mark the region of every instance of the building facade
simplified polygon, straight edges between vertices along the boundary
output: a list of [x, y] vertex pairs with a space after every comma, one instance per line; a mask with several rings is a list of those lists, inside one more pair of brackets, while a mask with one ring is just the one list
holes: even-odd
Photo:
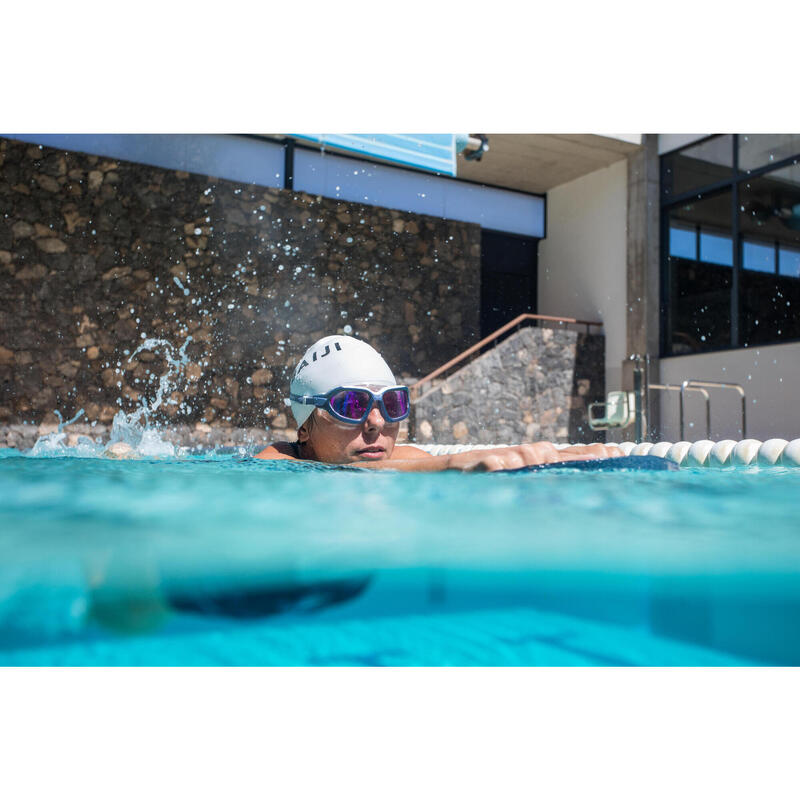
[[[380, 347], [405, 380], [415, 381], [522, 312], [602, 322], [605, 390], [632, 389], [632, 354], [649, 357], [651, 381], [674, 385], [690, 379], [739, 383], [746, 391], [748, 435], [761, 439], [800, 436], [800, 290], [800, 137], [793, 135], [489, 135], [489, 151], [479, 160], [458, 159], [458, 178], [390, 164], [288, 136], [43, 136], [7, 134], [0, 142], [0, 425], [38, 424], [85, 408], [89, 417], [106, 425], [119, 407], [133, 407], [151, 395], [167, 351], [134, 353], [147, 338], [164, 338], [175, 353], [184, 346], [186, 381], [170, 392], [159, 413], [172, 423], [283, 431], [292, 426], [283, 402], [289, 369], [310, 340], [332, 330], [362, 336]], [[712, 438], [741, 438], [740, 403], [734, 392], [712, 391]], [[649, 434], [675, 442], [679, 433], [676, 395], [654, 393]], [[694, 396], [687, 401], [687, 439], [705, 437], [702, 403]], [[610, 438], [630, 438], [631, 430], [611, 431]]]
[[[800, 145], [798, 135], [643, 135], [640, 147], [620, 161], [548, 190], [548, 232], [540, 247], [539, 308], [542, 313], [597, 314], [604, 322], [607, 358], [606, 389], [632, 389], [630, 355], [649, 356], [651, 382], [676, 386], [688, 379], [739, 384], [745, 392], [748, 437], [792, 439], [800, 435], [800, 408], [794, 399], [800, 390]], [[737, 391], [710, 388], [712, 439], [742, 439], [741, 400]], [[650, 437], [675, 442], [680, 437], [678, 392], [653, 391]], [[704, 398], [698, 392], [687, 394], [684, 436], [692, 441], [706, 436]], [[613, 439], [631, 438], [631, 429], [609, 432]]]

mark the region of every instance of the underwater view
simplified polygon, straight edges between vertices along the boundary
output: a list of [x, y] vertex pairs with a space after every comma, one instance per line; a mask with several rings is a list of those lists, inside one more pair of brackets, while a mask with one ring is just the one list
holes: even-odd
[[800, 491], [800, 471], [777, 467], [593, 472], [558, 469], [529, 473], [415, 475], [253, 459], [246, 449], [121, 460], [98, 456], [88, 441], [76, 447], [38, 446], [38, 453], [0, 450], [0, 664], [13, 665], [728, 665], [800, 663], [800, 543], [795, 499]]

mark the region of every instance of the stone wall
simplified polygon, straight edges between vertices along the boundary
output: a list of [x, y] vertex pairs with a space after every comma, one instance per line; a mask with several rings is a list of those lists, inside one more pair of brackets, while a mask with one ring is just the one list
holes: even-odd
[[586, 334], [571, 330], [536, 327], [527, 327], [520, 330], [461, 369], [422, 393], [415, 406], [412, 427], [417, 441], [446, 444], [465, 443], [509, 443], [541, 440], [580, 443], [605, 440], [603, 432], [590, 431], [586, 423], [587, 406], [590, 402], [604, 399], [605, 338], [598, 334]]
[[379, 348], [398, 375], [408, 377], [426, 374], [476, 341], [479, 333], [480, 228], [475, 225], [322, 198], [0, 139], [0, 425], [53, 422], [56, 408], [67, 418], [84, 407], [88, 420], [108, 424], [120, 406], [129, 412], [145, 397], [152, 399], [166, 367], [166, 345], [131, 356], [147, 336], [165, 339], [177, 350], [192, 336], [185, 350], [189, 363], [154, 420], [180, 425], [282, 430], [292, 423], [285, 405], [289, 369], [312, 340], [334, 332], [351, 332]]

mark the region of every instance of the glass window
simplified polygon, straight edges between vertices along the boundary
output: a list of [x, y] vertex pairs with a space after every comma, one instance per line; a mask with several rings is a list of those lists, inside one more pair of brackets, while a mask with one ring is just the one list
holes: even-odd
[[[731, 211], [731, 192], [726, 192], [669, 210], [669, 230], [670, 234], [668, 266], [669, 272], [669, 318], [666, 348], [668, 354], [676, 355], [722, 349], [730, 346], [730, 321], [733, 249], [730, 231]], [[693, 229], [699, 232], [699, 252], [687, 246], [686, 231]], [[677, 231], [677, 240], [673, 242], [673, 231]]]
[[[742, 181], [739, 190], [739, 225], [742, 238], [742, 270], [740, 282], [740, 340], [742, 345], [762, 344], [800, 338], [800, 213], [800, 165], [794, 165]], [[776, 253], [778, 269], [774, 270]], [[767, 251], [773, 255], [768, 260]]]
[[669, 252], [670, 255], [688, 259], [697, 259], [697, 231], [694, 229], [689, 229], [674, 225], [670, 227]]
[[695, 145], [662, 157], [661, 194], [667, 197], [697, 189], [732, 178], [733, 156], [733, 136], [729, 134], [712, 138]]
[[[661, 197], [667, 241], [661, 243], [664, 255], [664, 355], [676, 355], [800, 339], [800, 134], [744, 134], [714, 136], [661, 158]], [[737, 171], [733, 169], [734, 142], [737, 148]]]
[[742, 247], [742, 267], [746, 270], [753, 270], [771, 273], [775, 272], [775, 248], [774, 244], [768, 244], [744, 240]]
[[709, 263], [717, 264], [730, 267], [733, 265], [733, 255], [732, 240], [730, 235], [714, 234], [701, 231], [700, 236], [700, 260]]
[[739, 170], [745, 171], [767, 166], [771, 163], [780, 161], [800, 153], [800, 134], [741, 134], [738, 139], [739, 155]]
[[781, 246], [779, 250], [779, 274], [791, 277], [800, 278], [800, 250], [795, 250]]

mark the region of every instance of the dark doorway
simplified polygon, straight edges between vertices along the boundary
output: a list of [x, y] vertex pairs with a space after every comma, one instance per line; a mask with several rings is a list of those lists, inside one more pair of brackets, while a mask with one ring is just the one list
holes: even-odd
[[537, 303], [537, 259], [539, 239], [514, 234], [483, 230], [481, 248], [481, 336], [485, 337], [522, 313], [536, 313]]

